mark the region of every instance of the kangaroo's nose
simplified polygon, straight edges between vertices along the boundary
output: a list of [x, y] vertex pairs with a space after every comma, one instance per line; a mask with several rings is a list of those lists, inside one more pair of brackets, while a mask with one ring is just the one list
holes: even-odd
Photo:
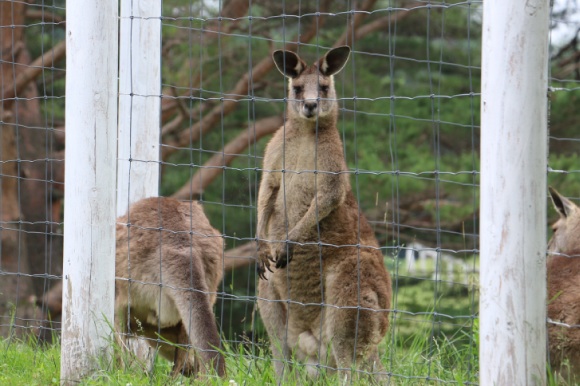
[[317, 102], [305, 102], [304, 105], [305, 109], [310, 112], [314, 111], [317, 107]]

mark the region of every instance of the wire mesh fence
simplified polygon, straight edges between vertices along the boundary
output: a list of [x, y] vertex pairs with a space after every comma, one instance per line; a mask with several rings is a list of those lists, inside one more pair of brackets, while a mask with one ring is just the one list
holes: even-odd
[[65, 53], [64, 36], [64, 3], [50, 5], [29, 5], [23, 2], [5, 2], [1, 5], [2, 29], [2, 62], [1, 66], [2, 86], [2, 203], [2, 239], [0, 292], [2, 297], [0, 304], [0, 330], [4, 337], [9, 336], [14, 327], [27, 331], [41, 319], [46, 309], [46, 304], [37, 309], [35, 303], [56, 281], [62, 273], [62, 228], [61, 209], [64, 175], [62, 150], [64, 145], [64, 85], [65, 71], [62, 59]]
[[[248, 385], [262, 373], [266, 382], [275, 382], [269, 339], [257, 307], [259, 277], [256, 272], [258, 195], [266, 145], [272, 135], [284, 125], [290, 84], [276, 69], [270, 53], [281, 48], [295, 52], [309, 64], [336, 46], [349, 45], [351, 58], [334, 80], [339, 109], [337, 125], [348, 177], [358, 207], [371, 226], [392, 281], [392, 298], [389, 310], [389, 329], [379, 345], [379, 356], [387, 382], [398, 384], [478, 384], [479, 164], [480, 147], [481, 1], [320, 0], [306, 2], [165, 0], [159, 17], [144, 18], [142, 22], [161, 20], [161, 95], [140, 95], [130, 92], [130, 98], [159, 97], [161, 113], [157, 160], [130, 158], [129, 165], [158, 162], [160, 172], [159, 195], [183, 201], [199, 200], [210, 223], [221, 235], [224, 247], [218, 266], [224, 275], [216, 290], [214, 311], [229, 376]], [[64, 109], [65, 1], [0, 3], [2, 56], [1, 69], [3, 96], [1, 158], [0, 332], [7, 342], [30, 333], [51, 344], [57, 344], [62, 306], [61, 291], [65, 129]], [[580, 183], [575, 103], [579, 94], [578, 7], [575, 1], [555, 2], [552, 15], [548, 183], [575, 201]], [[150, 255], [165, 258], [164, 244], [182, 233], [196, 233], [197, 221], [175, 230], [155, 208], [157, 225], [136, 225], [135, 231], [149, 231], [141, 240], [160, 240]], [[136, 285], [143, 284], [159, 291], [181, 288], [181, 284], [133, 278]], [[131, 210], [127, 221], [119, 220], [116, 229], [128, 229], [128, 246], [132, 232]], [[300, 369], [308, 367], [299, 357], [288, 359]], [[129, 174], [129, 184], [140, 184], [138, 173]], [[164, 338], [152, 334], [147, 340], [162, 343]], [[131, 262], [133, 252], [123, 251]], [[551, 211], [547, 224], [557, 216]]]
[[[573, 121], [569, 120], [569, 112], [579, 94], [579, 82], [577, 42], [580, 20], [578, 16], [579, 6], [577, 2], [554, 3], [552, 10], [551, 57], [549, 92], [550, 108], [549, 134], [548, 183], [551, 188], [550, 194], [551, 200], [548, 216], [554, 235], [548, 246], [548, 348], [549, 362], [556, 375], [557, 382], [573, 384], [578, 381], [578, 363], [574, 354], [579, 349], [572, 340], [578, 333], [578, 317], [570, 306], [574, 298], [575, 286], [572, 278], [577, 276], [578, 241], [577, 232], [573, 231], [578, 220], [571, 210], [578, 204], [578, 186], [579, 177], [578, 146], [580, 137]], [[570, 237], [566, 242], [562, 242], [562, 237]], [[563, 207], [562, 200], [569, 205]]]
[[[189, 184], [165, 193], [182, 192], [181, 198], [200, 198], [210, 218], [216, 213], [214, 225], [224, 234], [228, 248], [239, 248], [255, 238], [257, 188], [266, 136], [281, 127], [288, 87], [269, 57], [273, 49], [291, 49], [310, 64], [332, 47], [348, 44], [353, 50], [350, 61], [335, 78], [340, 109], [337, 127], [341, 137], [351, 183], [361, 211], [367, 216], [379, 240], [381, 251], [393, 277], [393, 296], [390, 332], [380, 348], [386, 371], [397, 379], [456, 381], [442, 364], [456, 350], [455, 370], [466, 382], [477, 382], [474, 322], [477, 312], [477, 214], [480, 33], [478, 4], [410, 3], [288, 3], [270, 4], [254, 2], [249, 9], [229, 17], [200, 19], [200, 9], [188, 14], [175, 7], [163, 20], [164, 34], [180, 36], [189, 49], [188, 87], [164, 81], [164, 88], [177, 90], [169, 97], [187, 103], [185, 118], [196, 131], [186, 133], [175, 143], [165, 142], [167, 178], [171, 168], [189, 178]], [[255, 310], [256, 280], [253, 268], [226, 272], [222, 299], [218, 301], [217, 314], [231, 341], [261, 346], [268, 339]], [[237, 158], [230, 157], [228, 148], [236, 149]], [[205, 181], [218, 174], [211, 184]]]

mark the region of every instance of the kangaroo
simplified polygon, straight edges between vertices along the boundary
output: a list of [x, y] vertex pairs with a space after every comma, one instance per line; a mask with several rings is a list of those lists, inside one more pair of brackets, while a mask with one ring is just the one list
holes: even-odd
[[338, 111], [333, 75], [344, 67], [350, 54], [350, 47], [343, 46], [331, 50], [310, 67], [295, 53], [288, 51], [273, 52], [273, 59], [279, 71], [290, 80], [286, 122], [275, 134], [266, 147], [258, 199], [257, 237], [258, 241], [258, 308], [269, 336], [278, 378], [283, 383], [285, 366], [293, 356], [307, 365], [308, 374], [313, 377], [318, 375], [318, 364], [345, 371], [348, 379], [353, 367], [367, 371], [382, 371], [377, 346], [385, 335], [389, 324], [387, 311], [390, 307], [391, 281], [372, 229], [359, 209], [351, 188], [343, 153], [343, 145], [336, 127]]
[[180, 202], [172, 198], [154, 197], [144, 199], [132, 205], [127, 214], [118, 219], [116, 231], [116, 270], [115, 325], [119, 333], [137, 333], [153, 339], [148, 341], [151, 346], [156, 347], [159, 336], [173, 344], [191, 345], [197, 353], [167, 344], [160, 344], [160, 355], [174, 362], [173, 374], [195, 375], [198, 371], [204, 374], [213, 367], [220, 376], [225, 376], [225, 360], [219, 352], [220, 340], [212, 308], [216, 300], [216, 292], [223, 275], [221, 264], [223, 249], [221, 234], [211, 226], [198, 202]]
[[549, 355], [551, 367], [562, 376], [580, 381], [580, 238], [580, 208], [571, 201], [560, 195], [555, 189], [550, 188], [550, 194], [554, 207], [561, 216], [553, 225], [553, 235], [548, 244], [549, 257], [547, 263], [548, 291], [548, 317], [553, 323], [548, 323]]

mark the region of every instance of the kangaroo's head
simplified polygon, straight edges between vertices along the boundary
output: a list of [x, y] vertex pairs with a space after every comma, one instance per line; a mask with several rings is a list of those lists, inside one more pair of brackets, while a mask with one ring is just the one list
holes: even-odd
[[560, 215], [560, 218], [552, 225], [553, 235], [548, 244], [548, 251], [567, 254], [580, 252], [580, 208], [571, 201], [557, 192], [556, 190], [550, 187], [549, 189], [551, 198], [554, 206]]
[[289, 78], [289, 108], [288, 113], [290, 117], [298, 117], [312, 121], [335, 114], [338, 108], [334, 84], [333, 75], [337, 73], [345, 66], [350, 54], [350, 49], [347, 45], [332, 49], [310, 67], [294, 52], [278, 50], [273, 53], [273, 58], [277, 68], [283, 75]]

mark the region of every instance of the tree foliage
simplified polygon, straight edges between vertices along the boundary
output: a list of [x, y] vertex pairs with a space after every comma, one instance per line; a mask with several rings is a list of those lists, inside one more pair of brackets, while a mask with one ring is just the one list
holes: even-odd
[[[335, 79], [341, 106], [339, 124], [354, 191], [366, 216], [372, 221], [386, 256], [395, 257], [401, 248], [415, 240], [432, 247], [453, 250], [477, 250], [478, 219], [481, 46], [481, 3], [460, 1], [324, 0], [312, 2], [239, 1], [165, 0], [162, 11], [162, 195], [201, 199], [212, 224], [223, 232], [228, 249], [239, 247], [232, 255], [252, 256], [251, 244], [255, 234], [256, 202], [264, 144], [283, 121], [287, 82], [275, 69], [269, 55], [276, 49], [288, 48], [313, 61], [335, 45], [348, 44], [354, 50], [350, 62]], [[50, 188], [36, 211], [58, 226], [63, 187], [64, 130], [75, 130], [64, 123], [64, 48], [59, 51], [65, 36], [65, 0], [54, 0], [27, 4], [24, 34], [20, 42], [33, 58], [43, 59], [34, 67], [29, 59], [27, 70], [40, 67], [42, 71], [28, 73], [27, 85], [33, 84], [39, 96], [35, 114], [46, 133], [44, 141], [31, 142], [33, 159], [50, 159], [40, 180], [49, 181]], [[549, 173], [549, 182], [562, 191], [573, 195], [580, 191], [580, 170], [577, 149], [577, 127], [580, 72], [577, 33], [553, 49], [550, 115], [550, 168], [561, 173]], [[251, 330], [255, 276], [251, 268], [232, 271], [224, 285], [225, 296], [218, 314], [230, 315], [232, 330]], [[568, 8], [554, 13], [554, 26], [574, 17]], [[59, 262], [60, 252], [47, 248], [38, 253]], [[41, 296], [48, 286], [46, 281], [36, 286], [35, 295]], [[48, 273], [41, 265], [39, 273], [59, 274], [58, 262]], [[50, 229], [58, 240], [58, 230]]]

